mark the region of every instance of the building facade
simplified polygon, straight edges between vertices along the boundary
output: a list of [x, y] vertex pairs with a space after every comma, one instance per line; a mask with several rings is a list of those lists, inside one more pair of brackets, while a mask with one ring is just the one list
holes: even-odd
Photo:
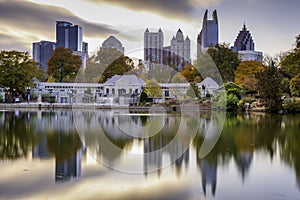
[[164, 37], [163, 33], [161, 29], [158, 30], [158, 32], [150, 32], [148, 27], [144, 33], [144, 59], [145, 65], [149, 65], [145, 68], [151, 69], [152, 64], [163, 64], [163, 45]]
[[74, 55], [77, 55], [81, 57], [82, 63], [82, 67], [85, 68], [86, 64], [87, 55], [88, 51], [88, 44], [82, 41], [83, 36], [83, 32], [82, 28], [78, 25], [73, 25], [72, 23], [65, 21], [57, 21], [56, 24], [56, 47], [58, 47], [71, 48], [74, 53]]
[[212, 16], [212, 20], [208, 20], [208, 10], [206, 10], [203, 20], [202, 27], [202, 29], [198, 35], [197, 40], [197, 55], [198, 55], [203, 51], [207, 50], [209, 47], [217, 45], [219, 41], [218, 38], [219, 31], [218, 30], [218, 21], [217, 12], [218, 11], [214, 10]]
[[103, 42], [101, 47], [100, 48], [100, 52], [101, 50], [102, 49], [114, 49], [118, 51], [124, 55], [124, 47], [123, 47], [121, 42], [115, 37], [113, 36], [111, 36], [108, 38]]
[[179, 71], [184, 69], [184, 66], [191, 63], [190, 52], [190, 40], [188, 37], [188, 36], [184, 39], [183, 33], [182, 32], [180, 28], [177, 32], [176, 37], [173, 36], [172, 40], [171, 41], [171, 57], [175, 59], [173, 64], [176, 66]]
[[238, 55], [241, 61], [249, 61], [253, 60], [257, 61], [262, 62], [263, 57], [263, 53], [261, 52], [255, 51], [255, 45], [253, 39], [249, 30], [247, 30], [245, 23], [241, 31], [239, 32], [237, 37], [232, 48], [233, 51], [238, 52]]
[[44, 70], [46, 70], [48, 66], [47, 63], [52, 54], [52, 53], [55, 49], [56, 48], [56, 44], [54, 42], [46, 41], [42, 41], [34, 43], [33, 44], [32, 53], [34, 61], [38, 63], [39, 63], [39, 67]]
[[[134, 75], [115, 75], [102, 84], [86, 83], [59, 83], [43, 82], [37, 83], [36, 91], [41, 96], [44, 94], [50, 94], [50, 96], [55, 97], [57, 103], [77, 104], [86, 103], [96, 103], [106, 105], [128, 105], [133, 100], [138, 103], [139, 97], [146, 85], [145, 81]], [[162, 92], [157, 101], [163, 102], [168, 99], [181, 99], [186, 94], [189, 87], [190, 87], [190, 83], [159, 83]], [[208, 77], [200, 83], [196, 83], [202, 95], [209, 94], [213, 95], [215, 90], [219, 88], [219, 85], [211, 78]]]

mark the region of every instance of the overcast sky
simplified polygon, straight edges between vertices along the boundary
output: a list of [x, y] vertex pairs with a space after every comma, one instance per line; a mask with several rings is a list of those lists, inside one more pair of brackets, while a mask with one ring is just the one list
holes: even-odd
[[255, 43], [256, 50], [272, 55], [292, 48], [295, 41], [295, 36], [300, 33], [300, 11], [300, 0], [185, 0], [29, 0], [0, 0], [0, 50], [7, 50], [32, 51], [32, 43], [42, 40], [47, 40], [55, 42], [55, 21], [60, 20], [65, 20], [83, 27], [84, 41], [89, 42], [89, 51], [92, 52], [98, 50], [104, 40], [111, 35], [115, 35], [123, 44], [125, 48], [125, 54], [130, 56], [143, 58], [143, 33], [147, 27], [152, 31], [157, 31], [160, 27], [164, 31], [164, 46], [170, 45], [170, 39], [180, 27], [185, 37], [188, 35], [192, 42], [192, 55], [194, 58], [196, 51], [196, 41], [197, 35], [201, 29], [203, 16], [206, 8], [209, 10], [209, 16], [210, 18], [213, 10], [217, 9], [219, 21], [219, 41], [232, 44], [245, 21], [247, 27], [251, 33]]

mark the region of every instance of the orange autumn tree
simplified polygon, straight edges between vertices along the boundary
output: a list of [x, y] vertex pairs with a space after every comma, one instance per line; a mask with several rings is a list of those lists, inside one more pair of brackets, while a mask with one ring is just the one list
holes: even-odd
[[262, 63], [261, 63], [257, 61], [244, 61], [240, 63], [235, 72], [235, 77], [234, 82], [248, 89], [252, 90], [256, 90], [256, 83], [257, 81], [254, 74], [264, 69]]

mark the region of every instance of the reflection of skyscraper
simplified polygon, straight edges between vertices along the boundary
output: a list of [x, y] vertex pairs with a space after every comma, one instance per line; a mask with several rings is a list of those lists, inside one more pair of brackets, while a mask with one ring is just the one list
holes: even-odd
[[237, 156], [235, 157], [235, 161], [237, 165], [238, 169], [241, 174], [243, 182], [244, 182], [246, 174], [247, 174], [250, 168], [251, 162], [252, 164], [253, 156], [253, 152], [239, 152]]
[[214, 46], [218, 44], [218, 21], [217, 12], [218, 11], [214, 10], [212, 15], [213, 19], [212, 20], [208, 20], [208, 10], [206, 10], [203, 20], [202, 27], [202, 29], [198, 35], [197, 42], [197, 54], [198, 56], [200, 52], [207, 49], [212, 46]]
[[57, 181], [61, 181], [68, 180], [73, 177], [80, 177], [81, 175], [81, 169], [82, 153], [82, 149], [79, 149], [76, 154], [69, 159], [70, 160], [58, 161], [56, 158], [55, 175], [55, 180]]
[[157, 169], [158, 176], [160, 175], [162, 164], [162, 153], [163, 155], [162, 149], [163, 143], [162, 138], [160, 133], [159, 136], [160, 137], [148, 138], [144, 139], [144, 174], [146, 175], [149, 173], [147, 172], [156, 171]]
[[206, 195], [206, 188], [207, 184], [211, 184], [211, 192], [213, 196], [215, 196], [217, 180], [217, 165], [215, 162], [211, 162], [205, 159], [202, 159], [198, 161], [201, 169], [202, 185], [203, 190], [205, 197]]
[[46, 135], [42, 135], [44, 136], [39, 140], [38, 144], [34, 147], [33, 148], [32, 157], [35, 158], [48, 158], [50, 156], [47, 146], [47, 139]]

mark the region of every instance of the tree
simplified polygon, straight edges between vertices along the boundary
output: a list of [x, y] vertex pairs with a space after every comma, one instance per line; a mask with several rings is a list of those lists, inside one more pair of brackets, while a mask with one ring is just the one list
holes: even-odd
[[255, 73], [259, 72], [259, 71], [263, 70], [263, 66], [260, 62], [254, 61], [244, 61], [240, 63], [235, 72], [235, 77], [234, 82], [251, 90], [256, 90], [256, 82]]
[[201, 97], [201, 94], [198, 87], [196, 83], [193, 82], [189, 84], [191, 85], [188, 87], [186, 95], [189, 97], [194, 98], [196, 97], [199, 98]]
[[208, 49], [208, 54], [209, 54], [219, 70], [220, 73], [224, 82], [227, 82], [234, 81], [234, 73], [236, 69], [240, 62], [237, 52], [233, 52], [229, 47], [229, 45], [225, 44], [219, 44], [215, 46]]
[[40, 79], [42, 72], [39, 68], [37, 63], [31, 59], [28, 52], [8, 51], [1, 51], [0, 54], [0, 84], [6, 87], [9, 87], [11, 92], [15, 89], [17, 93], [25, 93], [25, 87], [30, 86], [28, 87], [33, 87], [33, 78]]
[[88, 58], [84, 74], [84, 81], [87, 82], [97, 83], [100, 82], [105, 82], [107, 78], [103, 74], [103, 73], [108, 67], [110, 65], [117, 59], [122, 56], [121, 52], [113, 48], [105, 49], [107, 48], [101, 48], [101, 50], [97, 52], [97, 54], [92, 56]]
[[149, 97], [150, 96], [154, 98], [152, 99], [155, 99], [161, 96], [162, 95], [162, 91], [160, 87], [160, 86], [155, 79], [152, 79], [148, 81], [145, 86], [145, 91]]
[[180, 70], [180, 74], [186, 78], [188, 82], [193, 83], [196, 78], [197, 77], [201, 77], [200, 73], [199, 72], [195, 67], [191, 65], [187, 65], [181, 72]]
[[282, 70], [283, 70], [287, 73], [292, 77], [294, 77], [300, 74], [300, 33], [296, 38], [296, 46], [293, 51], [289, 52], [282, 60], [280, 64]]
[[74, 55], [73, 54], [72, 49], [69, 48], [59, 47], [53, 51], [52, 55], [48, 61], [48, 63], [47, 74], [55, 79], [56, 82], [69, 81], [73, 82], [75, 79], [78, 72], [78, 71], [82, 65], [82, 62], [80, 56]]
[[268, 108], [270, 111], [279, 109], [280, 104], [281, 90], [280, 91], [281, 82], [277, 69], [274, 65], [274, 63], [268, 66], [265, 66], [265, 69], [257, 73], [256, 73], [255, 77], [257, 80], [257, 88], [259, 92], [259, 94], [262, 98], [264, 102], [264, 103]]
[[290, 90], [293, 95], [295, 95], [299, 96], [300, 94], [300, 74], [298, 74], [298, 75], [291, 79], [290, 84]]
[[120, 57], [116, 59], [110, 64], [108, 66], [104, 71], [103, 74], [104, 78], [103, 76], [102, 82], [104, 82], [109, 78], [110, 78], [115, 75], [122, 75], [126, 73], [130, 73], [130, 71], [134, 69], [134, 64], [132, 59], [131, 59], [127, 56], [120, 56]]

